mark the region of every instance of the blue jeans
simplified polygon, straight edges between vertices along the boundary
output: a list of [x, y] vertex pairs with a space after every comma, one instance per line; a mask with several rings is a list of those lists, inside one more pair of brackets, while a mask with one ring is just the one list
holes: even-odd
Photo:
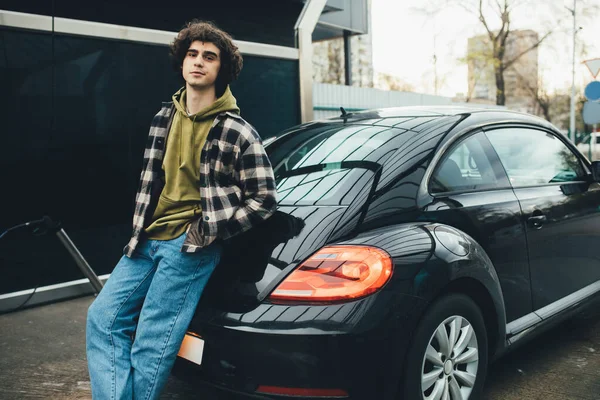
[[184, 253], [180, 251], [186, 235], [168, 241], [146, 240], [141, 242], [132, 258], [122, 257], [98, 296], [88, 309], [86, 336], [87, 357], [93, 398], [97, 400], [112, 399], [158, 399], [169, 375], [184, 336], [205, 286], [220, 258], [221, 246], [215, 243], [197, 253]]

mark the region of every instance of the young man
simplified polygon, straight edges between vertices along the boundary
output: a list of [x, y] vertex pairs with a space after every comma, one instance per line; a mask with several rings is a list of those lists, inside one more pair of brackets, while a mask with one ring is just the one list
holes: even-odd
[[251, 228], [272, 215], [276, 207], [276, 191], [272, 168], [259, 136], [252, 126], [242, 119], [228, 84], [237, 78], [242, 66], [242, 57], [230, 36], [210, 23], [192, 20], [178, 35], [171, 46], [171, 52], [186, 85], [173, 96], [173, 102], [165, 103], [152, 122], [146, 149], [133, 222], [133, 235], [105, 286], [88, 310], [87, 329], [87, 355], [93, 399], [154, 399], [158, 398], [176, 358], [180, 345], [204, 288], [221, 255], [221, 242]]

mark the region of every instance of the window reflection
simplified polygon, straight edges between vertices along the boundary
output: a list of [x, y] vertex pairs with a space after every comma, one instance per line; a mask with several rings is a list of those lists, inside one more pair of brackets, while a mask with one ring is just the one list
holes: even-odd
[[268, 152], [274, 167], [274, 171], [276, 175], [305, 166], [346, 161], [374, 160], [371, 156], [376, 150], [404, 131], [385, 127], [361, 126], [337, 126], [331, 127], [320, 127], [303, 132], [296, 133], [281, 139], [282, 143], [274, 144], [275, 149]]
[[494, 130], [486, 133], [489, 139], [501, 160], [508, 175], [511, 183], [515, 187], [547, 184], [552, 183], [578, 181], [584, 179], [585, 173], [577, 156], [557, 137], [552, 134], [534, 129], [512, 128]]
[[[403, 144], [395, 148], [389, 147], [386, 150], [394, 150], [389, 159], [385, 164], [379, 184], [378, 189], [389, 185], [409, 173], [425, 160], [433, 156], [435, 150], [447, 132], [462, 116], [451, 116], [453, 117], [437, 118], [432, 119], [428, 118], [416, 118], [411, 122], [424, 129], [418, 133], [409, 131], [403, 135], [406, 138]], [[428, 121], [417, 125], [418, 120]]]
[[378, 221], [384, 223], [406, 211], [416, 207], [415, 200], [426, 169], [429, 162], [447, 132], [461, 116], [455, 116], [442, 119], [436, 119], [432, 122], [426, 122], [429, 128], [417, 134], [407, 136], [410, 138], [404, 146], [399, 146], [389, 157], [385, 164], [375, 197], [371, 203], [365, 219], [365, 223]]
[[[362, 168], [346, 169], [336, 168], [334, 164], [346, 161], [373, 161], [381, 164], [411, 135], [403, 135], [406, 131], [389, 127], [356, 125], [351, 127], [342, 124], [324, 126], [318, 125], [311, 129], [292, 133], [282, 137], [268, 146], [267, 150], [273, 166], [278, 185], [279, 201], [285, 205], [350, 205], [364, 190], [368, 189], [375, 172]], [[334, 165], [323, 171], [313, 172], [285, 178], [285, 173], [309, 166], [322, 164]]]

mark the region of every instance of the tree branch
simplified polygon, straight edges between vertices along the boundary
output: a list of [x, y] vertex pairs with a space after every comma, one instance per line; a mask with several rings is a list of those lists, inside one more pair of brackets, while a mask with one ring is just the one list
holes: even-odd
[[504, 15], [501, 16], [502, 24], [502, 25], [500, 29], [496, 38], [499, 39], [500, 39], [502, 47], [504, 46], [506, 39], [505, 28], [506, 30], [506, 20]]
[[488, 33], [488, 35], [493, 44], [494, 40], [495, 42], [495, 38], [493, 33], [490, 29], [485, 18], [483, 14], [483, 6], [482, 4], [483, 0], [479, 0], [479, 18]]
[[531, 51], [540, 46], [540, 45], [552, 32], [553, 31], [549, 31], [539, 40], [533, 45], [523, 51], [511, 60], [508, 61], [504, 63], [505, 68], [509, 68], [511, 66], [520, 58], [524, 55]]
[[502, 14], [502, 19], [503, 23], [501, 33], [500, 31], [499, 35], [501, 34], [502, 35], [501, 40], [501, 48], [505, 50], [506, 43], [510, 32], [510, 15], [506, 10], [506, 5], [507, 3], [505, 1], [505, 8], [503, 16]]
[[529, 93], [538, 106], [541, 110], [547, 120], [550, 121], [550, 117], [549, 110], [551, 101], [551, 97], [545, 89], [541, 77], [537, 82], [535, 87], [530, 84], [530, 80], [527, 79], [517, 71], [515, 69], [515, 73], [518, 81]]
[[502, 7], [499, 0], [496, 0], [496, 4], [498, 7], [498, 14], [501, 18], [502, 14]]
[[477, 15], [476, 11], [473, 10], [473, 7], [469, 7], [461, 1], [457, 1], [455, 2], [451, 2], [462, 8], [470, 14], [474, 14]]
[[[517, 76], [518, 80], [532, 96], [537, 101], [539, 101], [540, 97], [539, 92], [539, 88], [533, 86], [529, 84], [529, 80], [528, 80], [521, 74], [517, 71], [516, 70], [514, 71]], [[539, 87], [539, 82], [538, 85]]]

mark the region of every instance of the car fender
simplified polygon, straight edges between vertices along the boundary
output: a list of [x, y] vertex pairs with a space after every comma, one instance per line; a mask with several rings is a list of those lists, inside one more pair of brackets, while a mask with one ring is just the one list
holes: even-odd
[[393, 276], [383, 290], [421, 298], [428, 304], [449, 291], [469, 290], [468, 294], [482, 307], [481, 299], [476, 296], [484, 289], [495, 316], [496, 345], [493, 353], [505, 348], [506, 316], [502, 291], [497, 273], [485, 251], [471, 236], [453, 227], [444, 224], [423, 222], [424, 223], [404, 223], [361, 233], [357, 237], [339, 244], [369, 245], [381, 248], [390, 254], [394, 264]]

